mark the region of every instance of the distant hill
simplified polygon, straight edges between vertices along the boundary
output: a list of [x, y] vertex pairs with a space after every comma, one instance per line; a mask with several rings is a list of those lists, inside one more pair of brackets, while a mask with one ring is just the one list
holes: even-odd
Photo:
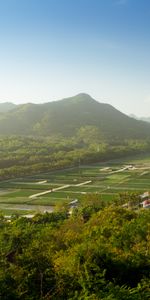
[[64, 136], [73, 136], [79, 128], [86, 126], [96, 126], [106, 139], [124, 139], [133, 138], [140, 139], [150, 137], [150, 124], [145, 122], [136, 120], [122, 113], [109, 104], [101, 103], [98, 102], [86, 94], [79, 94], [79, 95], [61, 100], [42, 104], [34, 104], [30, 103], [21, 105], [17, 105], [14, 109], [0, 115], [0, 135], [24, 135], [45, 136], [57, 134], [60, 134]]
[[150, 117], [141, 117], [140, 120], [142, 120], [146, 122], [150, 122]]
[[0, 113], [8, 112], [9, 111], [15, 108], [16, 106], [16, 105], [10, 102], [3, 102], [5, 103], [0, 103]]
[[130, 117], [135, 118], [133, 119], [144, 121], [150, 123], [150, 117], [137, 117], [136, 115], [132, 114], [131, 113]]

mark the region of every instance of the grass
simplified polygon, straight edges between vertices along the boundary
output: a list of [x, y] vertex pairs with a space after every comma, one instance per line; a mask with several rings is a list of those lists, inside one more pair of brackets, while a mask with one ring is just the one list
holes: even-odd
[[65, 204], [66, 205], [69, 201], [66, 200], [66, 196], [65, 198], [61, 197], [51, 198], [46, 197], [44, 198], [38, 198], [32, 201], [31, 206], [32, 204], [35, 205], [43, 205], [52, 206], [56, 206], [60, 204], [63, 204], [61, 205]]
[[30, 210], [32, 211], [26, 210], [20, 210], [1, 208], [0, 210], [0, 214], [1, 212], [2, 214], [7, 216], [14, 215], [24, 215], [33, 214], [36, 212], [34, 211]]

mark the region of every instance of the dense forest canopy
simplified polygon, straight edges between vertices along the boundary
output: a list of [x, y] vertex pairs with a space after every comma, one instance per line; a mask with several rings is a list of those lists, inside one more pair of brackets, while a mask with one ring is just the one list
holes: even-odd
[[62, 168], [78, 166], [80, 160], [80, 165], [84, 164], [104, 161], [115, 158], [123, 157], [129, 155], [147, 152], [150, 150], [150, 140], [135, 140], [137, 139], [122, 140], [106, 142], [97, 128], [93, 126], [86, 126], [81, 128], [77, 131], [76, 135], [71, 138], [65, 138], [61, 136], [41, 137], [36, 138], [34, 137], [17, 136], [1, 137], [0, 140], [0, 179], [5, 179], [34, 174], [45, 171], [49, 171]]
[[13, 217], [10, 223], [1, 215], [0, 241], [1, 247], [0, 290], [1, 299], [21, 299], [25, 300], [64, 299], [117, 300], [129, 299], [132, 300], [150, 300], [150, 285], [149, 281], [150, 271], [150, 210], [131, 211], [114, 204], [110, 206], [104, 206], [91, 195], [90, 201], [82, 202], [80, 208], [75, 209], [73, 214], [70, 218], [66, 210], [43, 215], [37, 215], [32, 219]]

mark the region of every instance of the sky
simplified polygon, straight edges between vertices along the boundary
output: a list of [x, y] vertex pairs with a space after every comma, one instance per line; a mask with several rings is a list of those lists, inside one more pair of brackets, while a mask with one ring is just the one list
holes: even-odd
[[52, 101], [75, 95], [79, 93], [87, 93], [100, 102], [109, 103], [121, 111], [127, 114], [133, 113], [138, 116], [150, 116], [150, 0], [0, 0], [0, 103], [8, 101], [13, 102], [18, 104], [28, 102], [40, 103], [45, 102]]

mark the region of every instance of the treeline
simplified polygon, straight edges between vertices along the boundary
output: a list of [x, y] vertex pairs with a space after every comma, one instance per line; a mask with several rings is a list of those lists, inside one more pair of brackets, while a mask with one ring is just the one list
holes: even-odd
[[0, 138], [0, 180], [14, 177], [25, 176], [31, 174], [36, 174], [40, 172], [45, 172], [58, 169], [77, 166], [80, 164], [92, 163], [125, 156], [133, 154], [142, 153], [150, 150], [150, 140], [124, 140], [126, 141], [115, 140], [107, 142], [100, 136], [95, 127], [91, 126], [87, 126], [80, 129], [76, 136], [69, 138], [64, 138], [61, 136], [56, 136], [43, 138], [23, 137], [19, 137], [13, 136]]
[[106, 206], [91, 195], [90, 198], [82, 202], [80, 208], [75, 209], [72, 216], [68, 216], [67, 210], [41, 215], [37, 215], [31, 220], [14, 216], [10, 223], [1, 215], [0, 238], [1, 257], [0, 262], [0, 295], [1, 299], [6, 300], [10, 299], [17, 300], [62, 300], [66, 299], [71, 300], [150, 300], [150, 210], [144, 210], [142, 209], [137, 212], [125, 209], [118, 205]]

